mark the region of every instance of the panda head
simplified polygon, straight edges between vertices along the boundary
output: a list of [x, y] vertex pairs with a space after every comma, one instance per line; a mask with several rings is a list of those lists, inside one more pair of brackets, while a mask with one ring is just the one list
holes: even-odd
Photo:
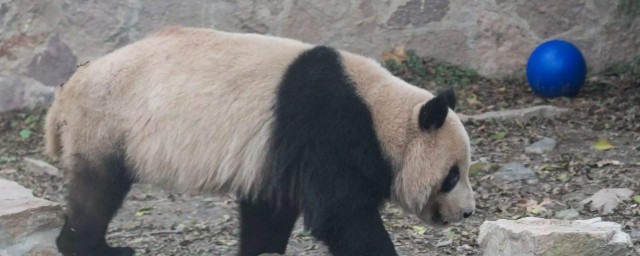
[[434, 226], [441, 226], [460, 221], [472, 214], [475, 208], [475, 201], [468, 176], [470, 164], [470, 149], [469, 138], [460, 120], [454, 112], [456, 102], [453, 90], [449, 89], [428, 100], [414, 105], [407, 132], [407, 143], [403, 160], [396, 173], [392, 199], [407, 211], [416, 215], [422, 220]]

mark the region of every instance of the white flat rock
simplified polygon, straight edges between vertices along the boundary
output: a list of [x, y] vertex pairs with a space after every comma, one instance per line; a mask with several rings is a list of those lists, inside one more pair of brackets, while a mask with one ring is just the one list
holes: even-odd
[[560, 220], [529, 217], [517, 220], [508, 220], [486, 221], [481, 225], [478, 240], [484, 256], [499, 256], [503, 255], [518, 256], [526, 256], [542, 255], [549, 256], [572, 255], [595, 255], [602, 256], [625, 255], [633, 250], [630, 236], [621, 231], [621, 225], [613, 222], [605, 222], [598, 218], [586, 220]]
[[0, 256], [9, 255], [13, 256], [32, 255], [55, 255], [56, 252], [54, 242], [60, 227], [62, 226], [63, 218], [62, 210], [59, 204], [46, 200], [34, 197], [31, 190], [27, 189], [12, 181], [0, 179]]

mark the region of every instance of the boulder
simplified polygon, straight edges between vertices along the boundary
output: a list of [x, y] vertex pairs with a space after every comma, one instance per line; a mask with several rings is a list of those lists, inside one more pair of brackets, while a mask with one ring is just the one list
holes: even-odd
[[50, 201], [34, 197], [31, 190], [25, 188], [14, 182], [6, 180], [0, 179], [0, 255], [22, 256], [35, 255], [58, 255], [55, 245], [55, 239], [63, 223], [63, 213], [60, 205]]
[[586, 220], [561, 220], [529, 217], [517, 220], [509, 220], [485, 221], [481, 226], [478, 241], [484, 256], [496, 256], [507, 255], [512, 256], [529, 255], [534, 256], [541, 255], [550, 256], [573, 255], [595, 255], [602, 256], [625, 255], [633, 251], [631, 239], [629, 235], [621, 231], [621, 225], [613, 222], [605, 222], [598, 218]]

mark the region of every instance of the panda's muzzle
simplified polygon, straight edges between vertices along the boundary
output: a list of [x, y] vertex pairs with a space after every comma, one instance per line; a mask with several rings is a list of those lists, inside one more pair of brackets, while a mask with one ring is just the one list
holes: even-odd
[[446, 218], [444, 216], [441, 212], [441, 208], [439, 207], [434, 207], [433, 210], [432, 214], [430, 219], [432, 224], [436, 226], [446, 226], [452, 223], [453, 222], [455, 223], [468, 218], [472, 215], [474, 211], [472, 210], [465, 210], [459, 214], [462, 214], [452, 219]]
[[444, 219], [441, 213], [437, 210], [436, 210], [432, 216], [431, 219], [432, 223], [439, 226], [441, 225], [444, 226], [448, 224], [448, 222], [444, 220]]

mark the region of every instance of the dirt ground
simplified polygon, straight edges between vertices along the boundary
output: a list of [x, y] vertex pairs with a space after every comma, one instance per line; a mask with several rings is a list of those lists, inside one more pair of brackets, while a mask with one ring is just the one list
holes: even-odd
[[[482, 160], [489, 163], [473, 172], [471, 179], [477, 198], [477, 212], [468, 220], [445, 229], [437, 229], [426, 226], [414, 217], [403, 213], [398, 207], [387, 205], [381, 210], [386, 225], [400, 254], [405, 255], [479, 255], [480, 251], [476, 241], [480, 224], [485, 220], [512, 219], [528, 216], [552, 218], [560, 211], [568, 209], [578, 210], [580, 220], [600, 216], [603, 220], [621, 223], [625, 232], [631, 234], [636, 249], [640, 250], [640, 203], [630, 199], [620, 203], [611, 214], [602, 214], [578, 203], [602, 188], [628, 188], [634, 191], [634, 195], [640, 195], [640, 74], [629, 72], [617, 72], [590, 77], [588, 82], [577, 97], [569, 99], [561, 98], [549, 100], [536, 97], [521, 78], [494, 80], [480, 77], [470, 71], [440, 64], [427, 60], [414, 61], [389, 68], [406, 80], [431, 90], [455, 84], [461, 113], [472, 114], [495, 110], [512, 109], [537, 105], [550, 105], [569, 108], [570, 114], [554, 120], [533, 120], [527, 123], [507, 122], [479, 122], [466, 125], [472, 141], [473, 161]], [[129, 194], [124, 206], [110, 227], [108, 238], [112, 244], [133, 246], [140, 255], [233, 255], [238, 245], [238, 233], [237, 206], [233, 198], [198, 195], [191, 196], [138, 183]], [[62, 179], [45, 175], [35, 175], [24, 170], [23, 157], [48, 160], [42, 154], [42, 128], [45, 108], [0, 113], [0, 177], [16, 181], [33, 190], [36, 195], [64, 204], [65, 185]], [[290, 241], [287, 255], [328, 255], [325, 248], [306, 233], [298, 222]], [[520, 163], [535, 171], [539, 181], [536, 185], [520, 181], [509, 182], [498, 179], [491, 174], [510, 161]], [[557, 148], [545, 155], [526, 154], [524, 148], [543, 137], [557, 139]], [[601, 138], [608, 139], [614, 148], [603, 151], [594, 149], [593, 144]], [[540, 207], [527, 209], [526, 204], [537, 203]], [[549, 204], [540, 204], [545, 198]]]

